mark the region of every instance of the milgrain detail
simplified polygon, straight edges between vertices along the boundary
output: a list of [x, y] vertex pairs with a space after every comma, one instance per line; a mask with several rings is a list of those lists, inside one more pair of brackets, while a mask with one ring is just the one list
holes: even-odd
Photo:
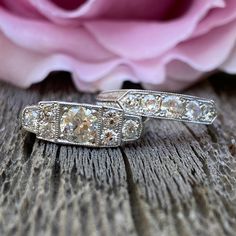
[[92, 147], [117, 147], [126, 142], [135, 141], [139, 139], [141, 135], [143, 127], [141, 117], [133, 115], [126, 115], [121, 108], [88, 104], [75, 103], [56, 101], [44, 101], [37, 104], [39, 105], [28, 106], [23, 109], [21, 116], [22, 127], [29, 132], [35, 133], [37, 138], [55, 143], [76, 145]]

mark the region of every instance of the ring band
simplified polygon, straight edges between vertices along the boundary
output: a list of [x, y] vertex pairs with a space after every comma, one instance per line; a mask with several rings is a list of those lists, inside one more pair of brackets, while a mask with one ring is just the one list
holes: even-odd
[[107, 105], [123, 109], [126, 114], [138, 115], [139, 116], [156, 118], [173, 120], [177, 121], [190, 122], [202, 124], [212, 124], [215, 119], [216, 119], [217, 115], [216, 105], [215, 105], [214, 101], [193, 96], [178, 94], [162, 92], [142, 90], [110, 90], [101, 92], [97, 97], [97, 104], [102, 105]]
[[36, 134], [37, 138], [57, 143], [69, 144], [96, 147], [116, 147], [125, 142], [134, 141], [140, 138], [143, 129], [142, 120], [140, 116], [125, 114], [123, 110], [119, 108], [96, 105], [73, 103], [53, 101], [45, 101], [43, 102], [39, 102], [38, 105], [28, 106], [23, 109], [21, 116], [21, 120], [23, 128], [28, 131]]
[[37, 138], [57, 143], [69, 144], [94, 147], [117, 147], [126, 142], [138, 140], [142, 135], [144, 121], [148, 118], [155, 118], [197, 123], [204, 124], [212, 124], [217, 116], [216, 106], [214, 101], [193, 96], [170, 93], [141, 90], [114, 90], [101, 92], [97, 97], [97, 105], [75, 103], [56, 101], [46, 101], [40, 102], [36, 105], [28, 106], [23, 109], [21, 116], [21, 120], [23, 128], [28, 131], [36, 134]]

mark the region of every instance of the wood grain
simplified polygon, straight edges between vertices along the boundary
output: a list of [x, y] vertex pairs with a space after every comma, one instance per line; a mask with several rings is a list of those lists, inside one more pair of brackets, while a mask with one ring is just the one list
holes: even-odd
[[[22, 90], [1, 82], [0, 94], [0, 235], [80, 235], [84, 236], [97, 235], [103, 235], [123, 236], [127, 235], [142, 236], [162, 235], [166, 236], [185, 235], [236, 235], [236, 125], [236, 84], [231, 78], [219, 75], [185, 92], [187, 93], [215, 99], [219, 108], [219, 117], [212, 126], [207, 126], [155, 120], [148, 123], [144, 136], [139, 142], [119, 148], [99, 149], [58, 145], [37, 140], [35, 136], [22, 130], [19, 123], [19, 112], [26, 105], [36, 103], [40, 100], [53, 99], [58, 100], [84, 102], [94, 102], [94, 95], [79, 93], [73, 87], [66, 74], [54, 75], [45, 82], [26, 90]], [[217, 80], [220, 76], [224, 77], [221, 81]]]

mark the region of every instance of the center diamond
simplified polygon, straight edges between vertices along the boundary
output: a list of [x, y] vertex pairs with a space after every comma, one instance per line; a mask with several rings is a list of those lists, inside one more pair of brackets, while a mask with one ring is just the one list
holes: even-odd
[[99, 112], [98, 108], [95, 108], [83, 106], [72, 106], [68, 107], [64, 107], [63, 109], [63, 113], [60, 120], [60, 131], [61, 133], [60, 138], [77, 143], [82, 144], [88, 145], [92, 145], [96, 144], [96, 141], [98, 137], [99, 121]]

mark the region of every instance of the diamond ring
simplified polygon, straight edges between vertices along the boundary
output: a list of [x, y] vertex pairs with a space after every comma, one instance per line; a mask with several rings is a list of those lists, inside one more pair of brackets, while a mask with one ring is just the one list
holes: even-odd
[[81, 104], [64, 102], [50, 101], [46, 101], [42, 102], [39, 102], [38, 105], [28, 106], [23, 109], [21, 116], [21, 120], [23, 128], [28, 131], [36, 134], [37, 138], [57, 143], [69, 144], [96, 147], [115, 147], [119, 146], [123, 143], [136, 140], [140, 138], [143, 129], [142, 118], [139, 116], [124, 113], [124, 109], [100, 105]]
[[102, 105], [108, 105], [113, 107], [120, 108], [124, 110], [125, 114], [129, 114], [136, 115], [144, 117], [167, 119], [172, 120], [205, 124], [212, 124], [215, 119], [216, 119], [217, 115], [216, 105], [215, 105], [214, 101], [193, 96], [178, 94], [162, 92], [142, 90], [115, 90], [111, 91], [105, 91], [100, 93], [97, 97], [97, 104]]

